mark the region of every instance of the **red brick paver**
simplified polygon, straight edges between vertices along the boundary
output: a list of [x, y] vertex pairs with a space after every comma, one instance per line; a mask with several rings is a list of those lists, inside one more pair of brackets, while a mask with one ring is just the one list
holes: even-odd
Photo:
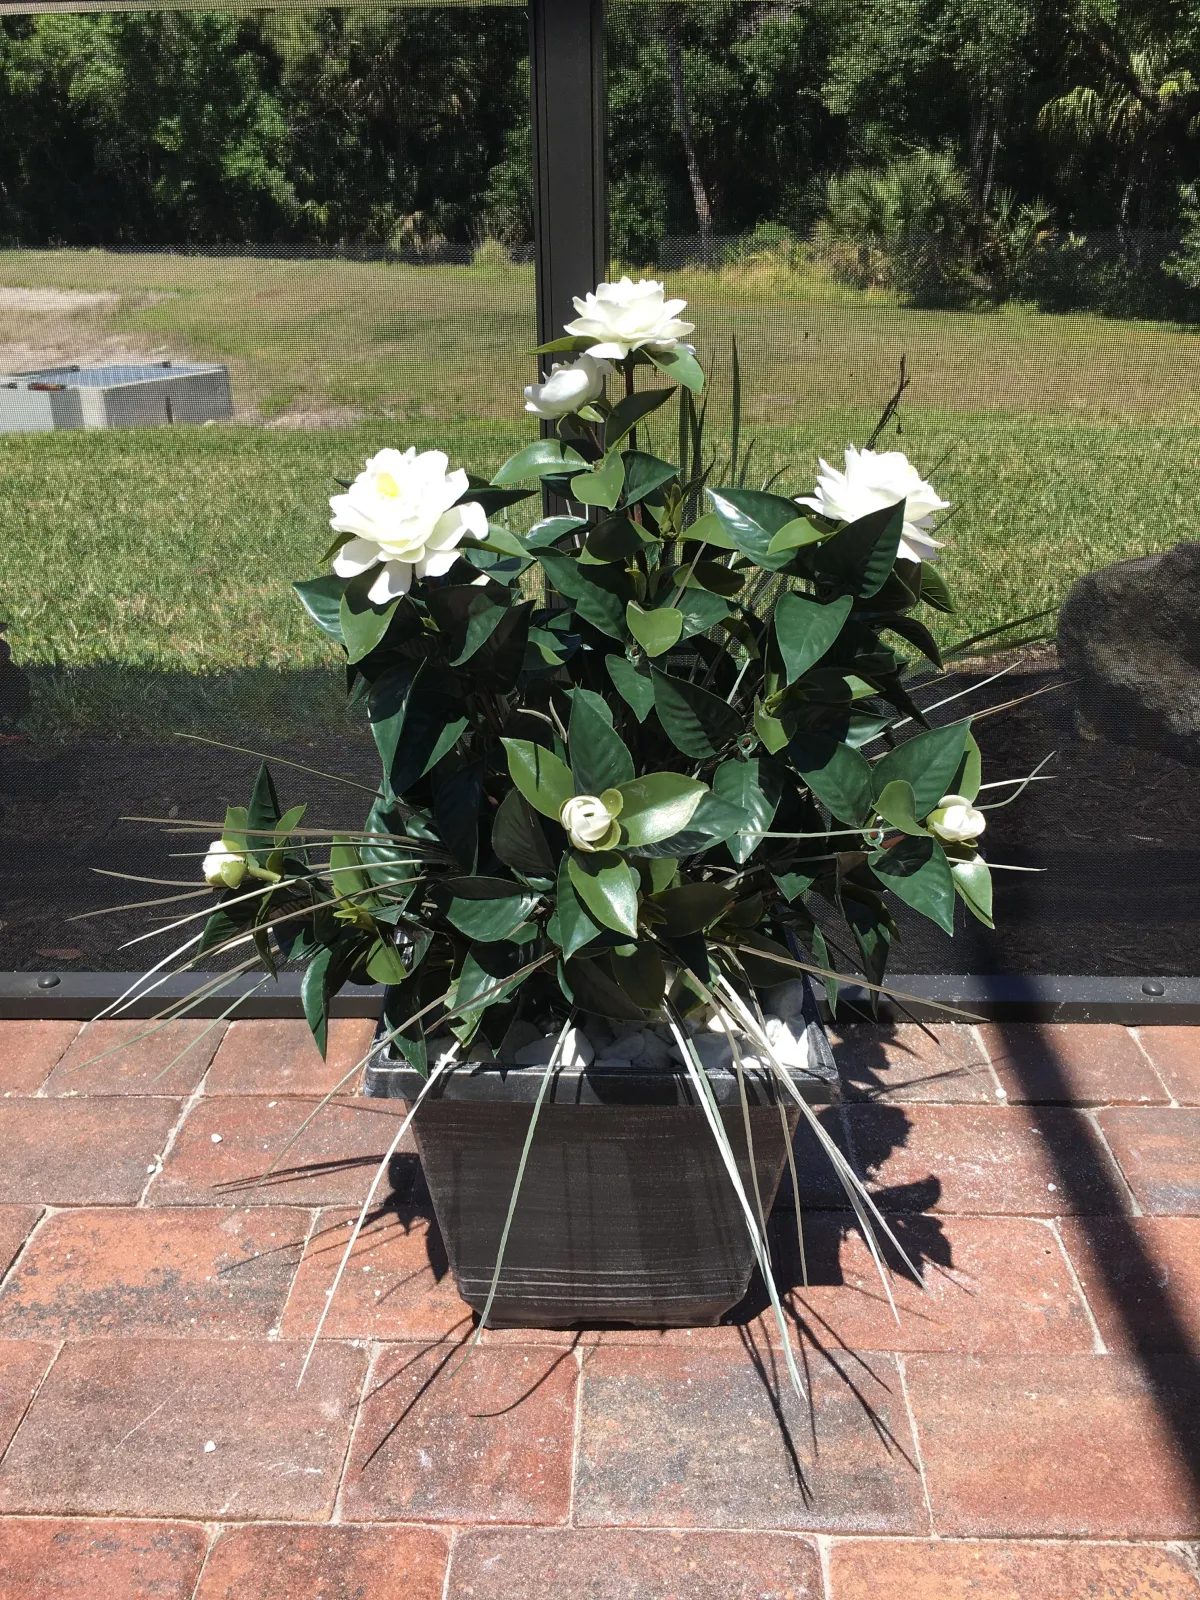
[[420, 1345], [387, 1347], [372, 1373], [345, 1479], [343, 1506], [345, 1519], [481, 1523], [565, 1523], [570, 1497], [577, 1363], [573, 1352], [515, 1345], [476, 1348], [464, 1362], [464, 1347], [457, 1342], [430, 1349]]
[[1200, 1496], [1188, 1467], [1200, 1429], [1200, 1390], [1193, 1361], [1165, 1355], [1138, 1362], [1122, 1356], [989, 1357], [918, 1356], [906, 1360], [906, 1377], [916, 1419], [935, 1528], [941, 1534], [984, 1536], [1061, 1536], [1087, 1538], [1188, 1538], [1200, 1535]]
[[1180, 1552], [1148, 1545], [988, 1543], [961, 1541], [938, 1542], [881, 1540], [835, 1542], [830, 1559], [832, 1600], [995, 1600], [1197, 1600], [1200, 1590], [1187, 1558]]
[[[264, 1205], [274, 1204], [332, 1205], [361, 1202], [405, 1115], [402, 1103], [361, 1099], [333, 1101], [317, 1110], [321, 1098], [223, 1096], [202, 1099], [183, 1126], [162, 1171], [151, 1187], [148, 1201], [155, 1205], [213, 1204]], [[283, 1153], [287, 1142], [315, 1110], [316, 1116], [291, 1149]], [[411, 1157], [398, 1155], [395, 1166], [411, 1179]], [[391, 1186], [385, 1181], [377, 1192], [385, 1198]], [[277, 1157], [277, 1169], [265, 1177]]]
[[[471, 1313], [456, 1291], [436, 1224], [421, 1215], [405, 1221], [392, 1210], [372, 1216], [362, 1230], [324, 1324], [323, 1337], [431, 1341], [460, 1336], [474, 1325]], [[311, 1338], [344, 1253], [357, 1211], [322, 1211], [307, 1248], [289, 1300], [282, 1328], [286, 1337]]]
[[819, 1600], [823, 1593], [819, 1558], [812, 1542], [802, 1536], [782, 1534], [680, 1533], [607, 1529], [601, 1530], [478, 1530], [463, 1536], [455, 1550], [448, 1600], [585, 1600]]
[[97, 1521], [9, 1518], [0, 1520], [0, 1595], [5, 1600], [191, 1600], [207, 1548], [208, 1534], [203, 1527], [148, 1521]]
[[210, 1094], [256, 1094], [270, 1097], [283, 1094], [321, 1095], [336, 1089], [347, 1095], [355, 1093], [361, 1076], [346, 1077], [369, 1050], [375, 1027], [371, 1019], [342, 1018], [329, 1022], [327, 1054], [323, 1060], [303, 1019], [235, 1022], [228, 1029], [214, 1059], [206, 1090]]
[[72, 1074], [102, 1038], [73, 1024], [0, 1024], [0, 1600], [571, 1600], [1200, 1600], [1200, 1442], [1200, 1030], [1078, 1028], [855, 1028], [839, 1048], [848, 1105], [821, 1113], [824, 1127], [863, 1170], [927, 1287], [894, 1277], [898, 1324], [839, 1189], [810, 1135], [798, 1137], [809, 1282], [802, 1286], [787, 1184], [772, 1225], [778, 1278], [803, 1341], [799, 1359], [813, 1408], [794, 1398], [760, 1284], [726, 1325], [710, 1329], [492, 1330], [464, 1362], [474, 1320], [458, 1297], [408, 1139], [351, 1261], [302, 1387], [298, 1373], [359, 1202], [404, 1108], [341, 1096], [262, 1185], [253, 1185], [320, 1097], [367, 1047], [370, 1021], [341, 1020], [322, 1063], [300, 1022], [222, 1026], [158, 1082], [179, 1041], [156, 1035], [97, 1064]]
[[1158, 1215], [1200, 1215], [1200, 1108], [1137, 1109], [1117, 1109], [1099, 1112], [1098, 1121], [1141, 1208], [1148, 1213]]
[[195, 1600], [441, 1600], [448, 1554], [446, 1538], [430, 1530], [402, 1528], [259, 1526], [237, 1528], [222, 1535], [210, 1556]]
[[148, 1171], [161, 1153], [182, 1108], [179, 1100], [131, 1097], [119, 1099], [7, 1099], [0, 1102], [0, 1201], [68, 1205], [135, 1204], [148, 1180]]
[[41, 1214], [40, 1208], [31, 1206], [0, 1206], [0, 1281], [25, 1242]]
[[317, 1351], [304, 1386], [296, 1387], [304, 1347], [265, 1341], [230, 1343], [129, 1338], [67, 1343], [0, 1466], [0, 1510], [27, 1513], [72, 1513], [178, 1517], [325, 1520], [332, 1509], [366, 1362], [365, 1352], [344, 1345], [326, 1344]]
[[292, 1209], [165, 1208], [156, 1210], [78, 1210], [58, 1212], [47, 1221], [0, 1292], [0, 1334], [71, 1339], [96, 1334], [242, 1337], [270, 1333], [283, 1309], [309, 1226], [309, 1213]]
[[74, 1021], [6, 1021], [0, 1021], [0, 1094], [29, 1094], [36, 1093], [82, 1026]]
[[762, 1343], [757, 1352], [717, 1347], [690, 1349], [606, 1345], [585, 1355], [575, 1517], [578, 1524], [903, 1532], [925, 1532], [928, 1517], [896, 1359], [884, 1353], [861, 1357], [843, 1353], [807, 1363], [811, 1412], [795, 1398], [781, 1358]]
[[203, 1078], [221, 1040], [224, 1024], [183, 1019], [162, 1024], [147, 1021], [105, 1020], [88, 1024], [76, 1037], [46, 1082], [44, 1093], [52, 1095], [98, 1095], [141, 1094], [179, 1096], [191, 1094]]
[[1161, 1080], [1127, 1028], [1114, 1025], [1028, 1024], [983, 1024], [980, 1033], [994, 1069], [1010, 1103], [1039, 1102], [1078, 1105], [1164, 1105], [1170, 1100]]
[[1200, 1027], [1150, 1027], [1138, 1029], [1138, 1038], [1160, 1077], [1175, 1100], [1181, 1105], [1200, 1106]]

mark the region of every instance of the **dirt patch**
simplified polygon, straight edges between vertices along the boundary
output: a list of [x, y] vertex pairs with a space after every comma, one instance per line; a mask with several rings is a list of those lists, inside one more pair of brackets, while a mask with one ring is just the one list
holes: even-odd
[[361, 409], [347, 406], [288, 410], [268, 420], [266, 426], [272, 429], [303, 431], [315, 431], [350, 426], [362, 420], [364, 413]]
[[71, 314], [84, 311], [113, 311], [120, 302], [120, 294], [108, 291], [91, 292], [57, 289], [0, 287], [0, 312], [7, 311], [47, 314]]

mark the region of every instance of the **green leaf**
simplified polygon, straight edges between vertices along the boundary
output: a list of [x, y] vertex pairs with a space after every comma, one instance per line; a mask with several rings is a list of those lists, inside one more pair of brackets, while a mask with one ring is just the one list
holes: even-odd
[[[744, 814], [746, 829], [768, 830], [784, 792], [784, 773], [779, 764], [768, 759], [729, 760], [716, 768], [712, 782], [713, 793], [719, 798], [740, 809]], [[727, 840], [732, 859], [740, 865], [750, 857], [763, 841], [759, 833], [741, 832]]]
[[624, 455], [625, 471], [624, 496], [626, 505], [631, 506], [650, 497], [653, 493], [678, 475], [678, 469], [670, 463], [640, 451], [625, 451]]
[[607, 654], [605, 661], [610, 677], [619, 693], [634, 712], [639, 722], [644, 722], [654, 704], [653, 684], [648, 671], [641, 670], [626, 658]]
[[888, 782], [875, 800], [875, 810], [889, 824], [907, 834], [915, 836], [923, 835], [925, 831], [917, 820], [914, 793], [910, 784], [906, 780], [899, 779]]
[[349, 580], [338, 576], [328, 575], [310, 581], [294, 583], [293, 588], [309, 616], [325, 634], [340, 644], [344, 642], [340, 622], [340, 604]]
[[707, 512], [679, 534], [679, 538], [684, 541], [697, 541], [710, 544], [716, 548], [732, 551], [738, 548], [718, 516], [713, 512]]
[[492, 483], [498, 487], [506, 487], [567, 470], [583, 470], [587, 465], [576, 451], [564, 449], [563, 443], [556, 438], [538, 439], [511, 456], [494, 476]]
[[956, 608], [945, 580], [935, 566], [927, 561], [920, 564], [920, 599], [938, 611], [949, 614], [954, 612]]
[[797, 872], [779, 874], [772, 874], [775, 883], [786, 901], [791, 904], [800, 896], [810, 890], [816, 880], [816, 874]]
[[479, 842], [479, 813], [483, 798], [484, 763], [481, 759], [456, 764], [448, 761], [433, 770], [433, 820], [438, 835], [464, 870], [473, 873], [477, 865]]
[[392, 791], [399, 795], [406, 793], [428, 769], [434, 755], [456, 742], [465, 726], [462, 700], [453, 690], [456, 679], [424, 661], [414, 677], [407, 663], [383, 674], [373, 689], [368, 704], [368, 712]]
[[689, 883], [666, 891], [654, 897], [651, 903], [664, 917], [666, 931], [674, 937], [703, 931], [722, 916], [734, 902], [734, 895], [721, 884]]
[[341, 598], [339, 609], [339, 623], [349, 662], [353, 664], [369, 654], [382, 640], [400, 603], [398, 598], [378, 607], [368, 599], [368, 592], [379, 576], [379, 569], [374, 565], [350, 580]]
[[626, 604], [632, 596], [632, 586], [623, 570], [604, 565], [582, 566], [571, 556], [543, 550], [538, 557], [551, 586], [572, 603], [578, 615], [605, 634], [623, 642], [628, 636], [625, 620]]
[[963, 755], [950, 786], [945, 792], [957, 794], [969, 801], [974, 801], [977, 797], [982, 784], [981, 753], [979, 747], [972, 734], [968, 732]]
[[439, 735], [420, 775], [423, 776], [430, 771], [448, 754], [452, 751], [468, 725], [468, 717], [461, 716], [446, 724]]
[[376, 982], [387, 984], [397, 984], [403, 981], [407, 975], [407, 968], [395, 946], [387, 939], [379, 938], [374, 941], [367, 956], [366, 965], [367, 974]]
[[541, 520], [535, 524], [524, 540], [525, 548], [531, 552], [550, 547], [563, 537], [587, 527], [587, 523], [583, 519], [572, 516], [555, 516]]
[[756, 700], [753, 719], [754, 729], [769, 754], [775, 755], [787, 745], [788, 737], [784, 724], [779, 720], [768, 715], [762, 707], [761, 702]]
[[611, 714], [601, 697], [578, 687], [572, 694], [572, 707], [568, 730], [568, 746], [575, 794], [598, 796], [632, 778], [635, 768], [629, 750], [613, 728]]
[[638, 888], [636, 880], [627, 863], [619, 856], [611, 852], [584, 853], [571, 850], [567, 858], [570, 881], [590, 915], [604, 926], [635, 938], [637, 933]]
[[700, 393], [704, 386], [704, 373], [694, 353], [680, 347], [670, 351], [647, 350], [646, 354], [657, 368], [694, 393]]
[[365, 893], [370, 887], [370, 880], [362, 865], [362, 861], [357, 848], [352, 842], [336, 838], [330, 847], [330, 865], [332, 882], [337, 895], [357, 895]]
[[536, 894], [522, 893], [519, 886], [508, 880], [482, 877], [452, 880], [445, 886], [453, 891], [444, 915], [452, 925], [470, 938], [490, 943], [508, 939], [527, 920], [539, 898]]
[[247, 837], [252, 857], [260, 865], [265, 863], [274, 846], [274, 832], [280, 820], [281, 811], [273, 780], [266, 763], [261, 762], [257, 773], [246, 817]]
[[298, 826], [307, 810], [307, 804], [303, 803], [291, 808], [279, 818], [274, 835], [274, 844], [276, 849], [286, 848], [291, 842], [290, 837], [291, 831]]
[[622, 441], [632, 429], [646, 416], [652, 413], [674, 395], [675, 391], [670, 389], [655, 389], [638, 391], [619, 400], [606, 420], [604, 434], [604, 447], [607, 452]]
[[568, 999], [585, 1010], [614, 1020], [641, 1022], [646, 1020], [643, 1010], [633, 1002], [612, 976], [607, 963], [600, 959], [576, 958], [565, 963], [560, 980]]
[[716, 561], [701, 559], [686, 568], [686, 586], [688, 590], [699, 589], [715, 595], [731, 598], [736, 595], [744, 588], [745, 578], [743, 574], [734, 571]]
[[575, 794], [571, 773], [564, 763], [552, 752], [530, 741], [504, 737], [502, 741], [506, 751], [510, 776], [519, 791], [534, 809], [558, 822], [563, 804]]
[[703, 783], [680, 774], [661, 772], [618, 784], [624, 805], [619, 818], [625, 838], [624, 847], [633, 850], [667, 839], [687, 827], [708, 790]]
[[889, 752], [874, 768], [873, 783], [877, 795], [892, 781], [903, 779], [912, 786], [916, 817], [924, 819], [946, 793], [955, 792], [949, 788], [962, 760], [969, 731], [968, 723], [961, 722], [921, 732]]
[[861, 753], [828, 734], [805, 732], [796, 736], [789, 744], [789, 753], [796, 769], [817, 799], [840, 821], [857, 826], [865, 825], [872, 811], [872, 768]]
[[390, 776], [402, 733], [409, 696], [424, 663], [405, 662], [388, 669], [377, 679], [371, 690], [368, 702], [368, 718], [385, 773]]
[[549, 848], [539, 816], [516, 787], [507, 790], [497, 809], [493, 822], [491, 840], [496, 855], [507, 865], [528, 878], [553, 878], [555, 871], [554, 859]]
[[989, 866], [980, 855], [970, 859], [950, 862], [950, 868], [956, 891], [973, 915], [989, 929], [994, 928], [992, 911], [993, 889]]
[[326, 977], [333, 954], [332, 947], [322, 946], [309, 963], [305, 971], [301, 988], [304, 1013], [315, 1043], [322, 1057], [326, 1056], [328, 1021], [328, 995], [326, 989]]
[[744, 823], [744, 813], [711, 793], [705, 793], [686, 827], [662, 841], [641, 846], [637, 852], [642, 857], [656, 859], [687, 856], [699, 853], [734, 836]]
[[485, 587], [472, 584], [443, 584], [430, 589], [428, 597], [429, 610], [440, 631], [445, 635], [451, 663], [455, 667], [466, 662], [486, 643], [509, 612], [512, 598], [510, 594], [489, 584]]
[[623, 561], [643, 548], [648, 542], [646, 535], [629, 517], [623, 514], [605, 519], [593, 527], [588, 535], [585, 548], [588, 557], [600, 563]]
[[724, 599], [703, 589], [686, 586], [675, 605], [683, 620], [680, 641], [708, 631], [729, 615], [729, 608]]
[[826, 605], [792, 592], [781, 595], [775, 609], [774, 622], [776, 636], [789, 684], [794, 682], [827, 653], [839, 636], [853, 605], [853, 596], [844, 595]]
[[671, 887], [678, 870], [678, 862], [676, 858], [666, 857], [646, 860], [645, 865], [649, 877], [652, 893], [660, 893], [667, 888]]
[[683, 631], [684, 617], [679, 609], [667, 607], [646, 611], [632, 600], [626, 607], [626, 622], [630, 632], [649, 657], [656, 657], [665, 653], [676, 645]]
[[797, 518], [797, 507], [793, 502], [767, 492], [732, 488], [707, 491], [717, 517], [738, 551], [764, 569], [776, 571], [786, 565], [791, 558], [789, 550], [771, 554], [770, 547], [774, 535]]
[[666, 982], [666, 976], [661, 956], [653, 944], [643, 941], [637, 945], [635, 953], [630, 956], [610, 955], [609, 962], [613, 978], [634, 1004], [649, 1012], [657, 1011], [662, 1005]]
[[586, 907], [576, 892], [569, 873], [570, 852], [564, 854], [560, 862], [557, 875], [556, 911], [549, 924], [547, 931], [562, 949], [564, 960], [569, 960], [580, 949], [601, 935], [601, 926], [589, 916]]
[[581, 504], [598, 506], [611, 510], [615, 507], [623, 489], [625, 474], [624, 462], [619, 451], [612, 450], [587, 473], [581, 473], [571, 481], [570, 496]]
[[872, 597], [883, 587], [893, 569], [903, 529], [905, 502], [901, 501], [894, 505], [872, 512], [848, 525], [822, 543], [813, 554], [813, 568], [825, 582], [860, 599]]
[[472, 945], [464, 961], [455, 986], [454, 1004], [469, 1014], [475, 1001], [479, 1000], [478, 1011], [503, 1002], [511, 996], [522, 980], [515, 986], [506, 984], [487, 999], [478, 999], [526, 963], [529, 957], [519, 944], [508, 941], [477, 943]]
[[791, 522], [787, 523], [772, 536], [768, 549], [770, 555], [789, 554], [795, 550], [820, 541], [828, 536], [815, 526], [806, 517], [797, 517]]
[[704, 759], [717, 755], [743, 730], [742, 717], [722, 699], [697, 685], [652, 668], [655, 705], [662, 726], [676, 748], [693, 758]]
[[869, 864], [879, 882], [907, 904], [933, 921], [947, 933], [952, 935], [955, 891], [954, 879], [943, 849], [936, 841], [926, 836], [920, 838], [906, 837], [890, 849], [874, 851], [868, 858]]

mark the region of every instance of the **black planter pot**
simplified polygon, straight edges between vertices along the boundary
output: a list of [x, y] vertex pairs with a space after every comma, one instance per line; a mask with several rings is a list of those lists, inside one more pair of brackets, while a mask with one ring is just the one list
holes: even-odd
[[[592, 1068], [558, 1070], [548, 1087], [531, 1148], [489, 1322], [497, 1326], [564, 1327], [601, 1322], [653, 1326], [713, 1324], [744, 1298], [755, 1260], [744, 1214], [695, 1090], [684, 1069]], [[413, 1128], [433, 1205], [460, 1295], [481, 1313], [494, 1275], [500, 1237], [543, 1068], [488, 1065], [453, 1069], [435, 1084], [415, 1116]], [[790, 1139], [801, 1113], [764, 1070], [744, 1073], [758, 1187], [767, 1213], [774, 1202], [786, 1161], [785, 1120]], [[754, 1196], [744, 1118], [735, 1072], [710, 1070], [708, 1076], [748, 1197]], [[806, 1012], [813, 1071], [792, 1074], [796, 1087], [809, 1103], [829, 1104], [837, 1078], [831, 1053], [810, 992]], [[366, 1093], [414, 1100], [425, 1081], [384, 1049], [368, 1071]]]

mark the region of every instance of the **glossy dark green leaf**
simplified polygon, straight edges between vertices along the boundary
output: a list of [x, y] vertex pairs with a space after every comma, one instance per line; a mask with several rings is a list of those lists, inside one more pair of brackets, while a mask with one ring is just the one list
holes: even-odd
[[652, 905], [665, 919], [664, 925], [667, 933], [674, 937], [702, 931], [720, 918], [734, 902], [734, 895], [720, 883], [689, 883], [676, 888], [669, 889], [654, 897]]
[[556, 909], [548, 929], [550, 936], [556, 940], [563, 952], [564, 959], [569, 961], [576, 952], [601, 935], [601, 925], [591, 917], [575, 889], [569, 873], [569, 852], [565, 852], [560, 863], [557, 876]]
[[666, 975], [661, 956], [655, 946], [647, 941], [641, 941], [632, 956], [609, 955], [609, 963], [613, 978], [634, 1004], [647, 1012], [654, 1012], [662, 1006], [666, 982]]
[[323, 1057], [326, 1053], [330, 1001], [346, 981], [358, 953], [359, 940], [353, 935], [320, 947], [307, 966], [301, 984], [301, 995], [305, 1016], [318, 1049]]
[[893, 615], [880, 625], [885, 627], [898, 634], [918, 650], [940, 670], [943, 664], [937, 641], [928, 628], [915, 617], [904, 615]]
[[696, 759], [704, 759], [717, 755], [743, 731], [742, 716], [722, 699], [697, 685], [652, 668], [655, 707], [664, 731], [678, 750]]
[[744, 814], [740, 809], [707, 792], [703, 797], [685, 828], [663, 840], [638, 847], [638, 854], [647, 858], [680, 858], [695, 854], [731, 838], [744, 824]]
[[775, 608], [774, 621], [776, 637], [784, 664], [788, 683], [793, 683], [828, 652], [839, 636], [853, 605], [853, 596], [845, 595], [825, 605], [793, 592], [787, 592], [781, 596]]
[[813, 549], [811, 560], [813, 569], [824, 582], [859, 599], [870, 598], [882, 588], [892, 571], [903, 529], [905, 502], [872, 512], [848, 525]]
[[992, 918], [993, 889], [989, 866], [980, 855], [970, 859], [951, 862], [951, 871], [956, 891], [973, 915], [989, 929], [995, 927]]
[[442, 840], [464, 871], [473, 872], [477, 863], [479, 839], [479, 812], [483, 797], [484, 763], [478, 760], [468, 762], [447, 773], [440, 765], [434, 770], [433, 793], [433, 816], [435, 826]]
[[[712, 785], [716, 797], [743, 811], [745, 830], [766, 830], [770, 828], [784, 790], [785, 775], [782, 767], [767, 757], [747, 760], [736, 759], [722, 763], [713, 774]], [[760, 833], [748, 831], [736, 834], [727, 841], [730, 853], [737, 864], [745, 862], [763, 842]]]
[[738, 548], [715, 513], [710, 511], [701, 516], [693, 523], [681, 532], [679, 536], [682, 541], [694, 541], [710, 544], [715, 548], [732, 551]]
[[626, 848], [637, 851], [675, 835], [688, 826], [708, 791], [703, 783], [681, 774], [661, 772], [624, 782], [620, 786], [623, 804], [619, 819]]
[[539, 878], [552, 878], [555, 873], [554, 861], [538, 813], [514, 786], [504, 796], [496, 812], [492, 829], [492, 847], [498, 857], [510, 867], [528, 877]]
[[316, 579], [292, 584], [293, 588], [307, 613], [323, 632], [340, 644], [344, 642], [340, 622], [340, 604], [349, 579], [328, 575]]
[[873, 778], [875, 792], [880, 795], [887, 784], [899, 779], [911, 784], [917, 818], [924, 818], [946, 793], [953, 792], [950, 787], [964, 754], [970, 727], [965, 721], [921, 732], [892, 750], [874, 767]]
[[677, 468], [670, 463], [640, 451], [626, 451], [623, 458], [625, 467], [624, 494], [625, 504], [631, 506], [645, 500], [677, 476]]
[[281, 810], [273, 779], [266, 763], [262, 762], [259, 766], [247, 811], [247, 838], [253, 858], [260, 864], [265, 863], [274, 846], [274, 833], [281, 816]]
[[962, 758], [946, 792], [957, 794], [970, 801], [975, 801], [982, 785], [982, 766], [980, 749], [972, 734], [968, 733]]
[[872, 852], [868, 859], [871, 868], [880, 883], [908, 905], [934, 922], [948, 934], [952, 934], [955, 893], [954, 880], [943, 849], [936, 841], [928, 837], [906, 837], [889, 849]]
[[646, 1020], [644, 1013], [630, 998], [612, 976], [607, 964], [604, 960], [576, 957], [565, 962], [562, 974], [568, 998], [583, 1010], [618, 1021], [641, 1022]]
[[789, 904], [793, 903], [797, 898], [810, 890], [816, 880], [816, 873], [792, 872], [781, 874], [773, 874], [773, 879], [784, 898]]
[[373, 942], [366, 957], [366, 972], [373, 981], [387, 985], [401, 983], [407, 975], [407, 969], [403, 960], [395, 946], [388, 938], [380, 937]]
[[645, 535], [631, 519], [624, 515], [607, 518], [595, 525], [588, 535], [585, 548], [588, 556], [600, 563], [623, 561], [643, 548], [647, 542]]
[[666, 606], [647, 611], [631, 600], [626, 607], [626, 623], [629, 631], [648, 656], [652, 658], [665, 654], [677, 644], [683, 631], [684, 617], [681, 610]]
[[643, 418], [652, 413], [673, 396], [674, 389], [640, 390], [619, 400], [605, 421], [604, 438], [605, 449], [610, 450], [622, 440]]
[[[528, 962], [528, 956], [521, 945], [507, 940], [493, 943], [477, 942], [471, 946], [459, 974], [455, 988], [454, 1006], [468, 1013], [501, 1003], [511, 996], [522, 980], [515, 986], [503, 982]], [[497, 993], [489, 995], [487, 991], [502, 984]]]
[[669, 351], [647, 350], [649, 358], [657, 368], [694, 393], [700, 393], [704, 386], [704, 373], [694, 353], [681, 346]]
[[606, 927], [636, 938], [637, 930], [638, 886], [628, 865], [620, 856], [608, 851], [587, 853], [570, 850], [567, 859], [570, 881], [591, 917]]
[[574, 534], [587, 527], [587, 523], [583, 519], [573, 516], [554, 516], [540, 521], [531, 529], [524, 542], [527, 550], [536, 551], [550, 547], [569, 534]]
[[625, 620], [626, 603], [632, 598], [632, 586], [623, 570], [605, 565], [580, 566], [572, 557], [549, 551], [541, 551], [538, 558], [552, 587], [572, 603], [579, 616], [610, 637], [624, 641], [628, 636]]
[[501, 741], [506, 751], [510, 776], [520, 792], [534, 809], [557, 821], [562, 807], [576, 792], [570, 771], [554, 753], [530, 741], [506, 738]]
[[683, 619], [680, 637], [682, 641], [707, 632], [729, 615], [729, 607], [725, 600], [718, 595], [687, 585], [675, 605]]
[[817, 799], [841, 822], [861, 827], [868, 820], [872, 807], [872, 768], [863, 755], [833, 736], [805, 731], [791, 740], [788, 749], [794, 766]]
[[914, 794], [911, 786], [906, 780], [899, 779], [888, 782], [875, 800], [876, 811], [887, 823], [907, 834], [915, 836], [923, 834], [924, 830], [917, 819]]
[[354, 663], [368, 655], [384, 638], [400, 601], [393, 600], [381, 606], [373, 603], [368, 597], [369, 591], [379, 576], [379, 567], [373, 567], [349, 580], [341, 598], [339, 609], [339, 626], [349, 662]]
[[932, 563], [922, 562], [920, 569], [920, 599], [934, 609], [944, 613], [953, 613], [956, 608], [946, 581]]
[[578, 474], [571, 482], [571, 497], [581, 504], [601, 507], [610, 510], [615, 507], [623, 489], [625, 480], [625, 467], [620, 451], [612, 450], [589, 472]]
[[572, 697], [572, 707], [568, 729], [568, 743], [575, 794], [599, 796], [606, 790], [628, 782], [634, 775], [634, 762], [627, 747], [613, 728], [611, 713], [598, 695], [583, 689], [576, 689]]
[[512, 601], [508, 593], [489, 584], [485, 587], [472, 584], [442, 584], [429, 590], [428, 601], [430, 614], [446, 638], [448, 654], [452, 665], [460, 665], [467, 661], [485, 644], [507, 614]]
[[490, 943], [507, 939], [527, 920], [539, 898], [536, 894], [522, 892], [519, 885], [500, 879], [478, 878], [459, 882], [444, 913], [450, 923], [469, 938]]
[[767, 492], [733, 488], [707, 490], [716, 517], [738, 551], [764, 569], [776, 571], [789, 563], [792, 551], [770, 552], [773, 536], [797, 518], [796, 503]]
[[494, 476], [493, 485], [497, 487], [513, 486], [572, 468], [582, 469], [585, 464], [574, 451], [568, 451], [560, 440], [551, 438], [536, 440], [509, 458]]
[[654, 686], [648, 670], [641, 670], [625, 658], [614, 655], [606, 655], [605, 662], [610, 676], [617, 691], [631, 708], [640, 722], [644, 722], [654, 704]]

